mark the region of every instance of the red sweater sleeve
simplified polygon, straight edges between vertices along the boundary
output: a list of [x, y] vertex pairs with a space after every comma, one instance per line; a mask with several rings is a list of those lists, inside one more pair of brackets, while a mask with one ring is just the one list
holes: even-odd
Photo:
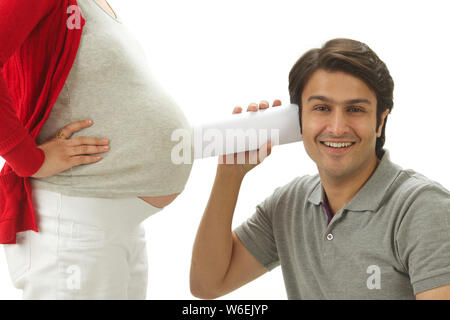
[[[17, 117], [3, 73], [4, 72], [0, 72], [0, 154], [16, 173], [17, 175], [25, 177], [33, 175], [42, 165], [45, 157], [44, 152], [36, 146], [34, 139], [30, 136]], [[55, 7], [58, 0], [41, 0], [37, 1], [23, 0], [1, 0], [0, 5], [0, 71], [2, 70], [5, 63], [21, 45], [39, 22]]]

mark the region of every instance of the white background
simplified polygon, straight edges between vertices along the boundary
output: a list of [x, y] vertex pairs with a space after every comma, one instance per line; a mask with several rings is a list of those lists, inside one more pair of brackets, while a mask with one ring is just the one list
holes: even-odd
[[[249, 103], [280, 98], [284, 104], [290, 102], [287, 88], [289, 70], [299, 57], [310, 48], [319, 47], [329, 39], [340, 37], [352, 38], [367, 43], [388, 66], [395, 83], [394, 108], [388, 119], [386, 131], [386, 148], [390, 150], [392, 160], [404, 168], [411, 168], [450, 189], [449, 156], [449, 124], [450, 108], [448, 75], [450, 71], [448, 33], [450, 26], [446, 1], [409, 1], [288, 1], [238, 0], [218, 1], [206, 0], [174, 1], [110, 0], [110, 4], [146, 50], [151, 68], [162, 84], [179, 104], [191, 122], [229, 115], [236, 104], [246, 108]], [[149, 278], [148, 299], [192, 299], [189, 289], [189, 274], [192, 245], [214, 181], [217, 157], [195, 161], [186, 189], [171, 205], [146, 221], [149, 262]], [[275, 147], [270, 157], [244, 178], [234, 216], [233, 229], [254, 213], [255, 206], [272, 193], [275, 188], [288, 182], [296, 176], [316, 173], [317, 169], [305, 152], [301, 143]], [[286, 299], [281, 268], [277, 268], [235, 292], [222, 297], [228, 299]], [[11, 285], [3, 253], [0, 253], [0, 299], [21, 299], [21, 292]]]

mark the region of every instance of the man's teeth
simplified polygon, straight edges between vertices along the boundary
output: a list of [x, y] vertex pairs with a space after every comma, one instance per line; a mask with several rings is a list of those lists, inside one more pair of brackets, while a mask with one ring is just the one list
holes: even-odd
[[343, 143], [327, 142], [322, 142], [326, 145], [330, 147], [339, 148], [347, 147], [353, 144], [352, 142], [348, 143]]

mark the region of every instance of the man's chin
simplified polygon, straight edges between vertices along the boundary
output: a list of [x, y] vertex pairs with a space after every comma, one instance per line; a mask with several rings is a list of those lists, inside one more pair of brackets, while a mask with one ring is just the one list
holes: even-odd
[[318, 167], [319, 173], [322, 175], [320, 176], [324, 175], [330, 178], [337, 179], [342, 179], [348, 177], [349, 175], [348, 165], [341, 162], [335, 162], [331, 164], [323, 164], [322, 166]]

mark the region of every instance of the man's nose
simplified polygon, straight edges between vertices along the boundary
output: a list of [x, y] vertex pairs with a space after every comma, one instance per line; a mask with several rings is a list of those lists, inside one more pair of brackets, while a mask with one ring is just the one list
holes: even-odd
[[332, 133], [334, 136], [339, 137], [343, 135], [348, 129], [348, 126], [347, 121], [345, 115], [341, 110], [337, 111], [337, 110], [331, 114], [330, 118], [329, 125], [328, 125], [330, 133]]

